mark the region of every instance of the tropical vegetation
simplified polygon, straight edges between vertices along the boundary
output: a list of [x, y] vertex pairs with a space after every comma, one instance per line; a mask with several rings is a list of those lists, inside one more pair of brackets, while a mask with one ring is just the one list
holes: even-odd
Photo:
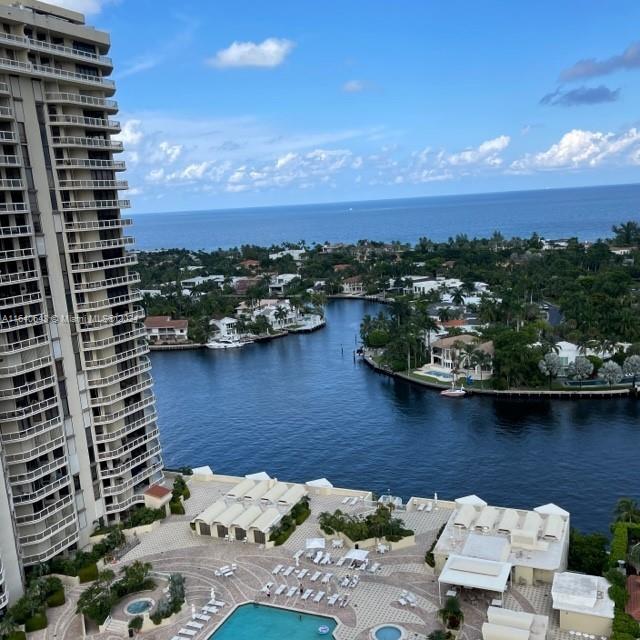
[[329, 535], [339, 532], [345, 535], [354, 542], [372, 538], [384, 538], [390, 541], [396, 541], [414, 534], [412, 530], [405, 529], [403, 519], [393, 517], [392, 510], [385, 506], [379, 505], [374, 513], [365, 516], [355, 515], [349, 515], [337, 509], [334, 513], [323, 512], [318, 515], [318, 522], [323, 532]]

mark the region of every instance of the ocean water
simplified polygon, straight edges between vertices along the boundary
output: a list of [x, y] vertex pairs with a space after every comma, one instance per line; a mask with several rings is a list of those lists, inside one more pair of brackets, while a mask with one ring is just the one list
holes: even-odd
[[609, 235], [612, 225], [631, 219], [640, 220], [640, 185], [619, 185], [614, 186], [531, 191], [310, 205], [152, 214], [133, 214], [134, 222], [133, 233], [136, 237], [138, 249], [147, 250], [177, 247], [208, 250], [251, 244], [267, 246], [285, 241], [332, 242], [354, 242], [360, 239], [388, 241], [395, 240], [414, 243], [423, 235], [439, 242], [462, 232], [472, 237], [485, 237], [498, 230], [507, 237], [528, 237], [534, 232], [550, 238], [577, 236], [584, 240], [592, 240]]
[[152, 361], [165, 463], [171, 467], [209, 465], [219, 473], [240, 475], [264, 470], [282, 480], [301, 482], [325, 476], [337, 486], [395, 493], [404, 497], [434, 495], [451, 499], [475, 492], [491, 504], [530, 508], [553, 501], [571, 512], [573, 524], [583, 529], [607, 531], [615, 501], [620, 495], [640, 496], [633, 475], [640, 446], [640, 402], [634, 400], [523, 402], [474, 397], [453, 401], [440, 397], [438, 393], [375, 373], [352, 355], [362, 315], [377, 313], [379, 306], [364, 301], [332, 301], [327, 307], [327, 328], [311, 334], [291, 336], [265, 344], [255, 344], [229, 351], [153, 352]]

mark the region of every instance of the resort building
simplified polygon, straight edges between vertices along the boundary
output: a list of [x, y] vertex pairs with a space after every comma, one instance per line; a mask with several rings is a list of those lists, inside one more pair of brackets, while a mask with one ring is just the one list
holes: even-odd
[[[556, 574], [565, 571], [567, 564], [570, 530], [568, 513], [555, 505], [549, 504], [538, 507], [531, 512], [491, 506], [474, 494], [455, 500], [456, 506], [434, 548], [435, 567], [441, 583], [481, 588], [502, 592], [506, 589], [508, 580], [517, 585], [552, 584]], [[487, 586], [489, 580], [491, 576], [491, 586]]]
[[614, 614], [614, 603], [608, 592], [610, 584], [604, 577], [588, 575], [570, 572], [564, 572], [554, 575], [552, 590], [553, 609], [559, 612], [559, 625], [561, 630], [608, 637], [611, 633]]
[[152, 344], [176, 344], [188, 342], [188, 320], [184, 319], [173, 319], [169, 316], [149, 316], [145, 318], [144, 324], [148, 340]]
[[121, 127], [111, 116], [117, 112], [108, 34], [85, 25], [83, 14], [33, 0], [0, 0], [0, 134], [3, 150], [0, 160], [0, 303], [3, 307], [0, 325], [0, 433], [0, 520], [4, 527], [0, 542], [0, 605], [18, 599], [23, 589], [25, 571], [63, 552], [84, 547], [98, 519], [106, 523], [119, 520], [131, 507], [144, 503], [144, 490], [161, 479], [162, 463], [145, 327], [135, 271], [136, 256], [129, 251], [134, 241], [123, 232], [132, 222], [119, 214], [130, 203], [117, 195], [128, 184], [116, 175], [126, 167], [116, 157], [123, 145], [112, 137]]

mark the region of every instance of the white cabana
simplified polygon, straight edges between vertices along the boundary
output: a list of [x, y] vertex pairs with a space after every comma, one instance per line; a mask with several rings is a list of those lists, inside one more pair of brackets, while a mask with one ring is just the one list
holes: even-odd
[[544, 527], [543, 536], [544, 540], [560, 540], [564, 529], [564, 519], [558, 515], [552, 515], [554, 514], [548, 516]]
[[262, 471], [263, 472], [258, 472], [251, 474], [244, 475], [246, 479], [250, 479], [256, 481], [270, 480], [270, 477], [266, 472]]
[[290, 487], [289, 490], [278, 499], [278, 504], [282, 506], [286, 506], [291, 507], [298, 503], [301, 499], [307, 495], [307, 492], [303, 485], [296, 484]]
[[224, 537], [229, 531], [225, 531], [231, 524], [244, 510], [243, 504], [238, 503], [233, 504], [215, 518], [212, 524], [216, 525], [218, 529], [218, 537]]
[[282, 514], [276, 509], [272, 507], [266, 510], [254, 521], [250, 524], [249, 528], [266, 534], [271, 528], [281, 520]]
[[247, 492], [256, 485], [255, 481], [249, 478], [245, 478], [231, 489], [226, 495], [227, 498], [234, 499], [242, 499]]
[[344, 559], [348, 562], [365, 563], [368, 559], [369, 551], [362, 549], [356, 549], [354, 548], [345, 554]]
[[542, 517], [537, 512], [528, 511], [521, 526], [511, 532], [511, 542], [514, 547], [527, 548], [534, 548], [536, 545], [540, 528], [542, 524]]
[[227, 505], [221, 499], [208, 507], [197, 516], [194, 520], [196, 531], [199, 535], [211, 535], [211, 532], [210, 528], [216, 517], [222, 513], [223, 511], [227, 509]]
[[511, 551], [508, 539], [502, 536], [492, 535], [485, 535], [471, 532], [468, 536], [463, 547], [461, 555], [469, 557], [499, 562], [503, 562], [507, 560]]
[[261, 515], [262, 512], [259, 506], [252, 505], [233, 519], [230, 526], [235, 530], [237, 539], [239, 534], [244, 538], [245, 536], [241, 533], [246, 533], [246, 529]]
[[480, 508], [487, 507], [487, 502], [483, 500], [476, 495], [472, 494], [467, 496], [462, 497], [455, 500], [455, 504], [458, 506], [469, 505]]
[[261, 502], [268, 504], [275, 503], [281, 497], [289, 490], [289, 486], [285, 483], [281, 482], [277, 482], [274, 486], [269, 489], [261, 498]]
[[324, 549], [326, 543], [324, 538], [311, 538], [306, 540], [305, 546], [306, 550], [317, 550]]
[[517, 512], [513, 509], [505, 509], [500, 519], [496, 530], [500, 533], [512, 534], [511, 533], [517, 526], [519, 520], [519, 516]]
[[498, 511], [496, 507], [488, 506], [481, 510], [479, 515], [474, 525], [474, 529], [485, 533], [492, 530], [498, 518]]
[[267, 479], [259, 482], [254, 486], [244, 493], [243, 498], [249, 500], [256, 500], [260, 498], [270, 490], [271, 480]]
[[490, 606], [487, 611], [487, 617], [489, 622], [495, 624], [519, 629], [530, 630], [534, 624], [535, 616], [530, 613]]
[[439, 595], [441, 599], [440, 585], [444, 584], [490, 591], [503, 594], [510, 576], [512, 565], [507, 562], [499, 562], [450, 554], [438, 578], [439, 586]]
[[472, 523], [475, 519], [477, 513], [475, 507], [468, 504], [464, 504], [456, 511], [453, 522], [454, 526], [459, 527], [465, 529], [469, 529]]

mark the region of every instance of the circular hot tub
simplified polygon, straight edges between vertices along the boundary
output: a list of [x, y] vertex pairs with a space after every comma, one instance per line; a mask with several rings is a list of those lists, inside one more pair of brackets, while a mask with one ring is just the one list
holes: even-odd
[[371, 635], [372, 640], [404, 640], [407, 636], [406, 630], [402, 627], [394, 624], [384, 624], [378, 626], [371, 630], [370, 637]]
[[154, 605], [154, 601], [149, 598], [139, 598], [131, 602], [125, 607], [125, 611], [128, 615], [137, 616], [149, 612]]

